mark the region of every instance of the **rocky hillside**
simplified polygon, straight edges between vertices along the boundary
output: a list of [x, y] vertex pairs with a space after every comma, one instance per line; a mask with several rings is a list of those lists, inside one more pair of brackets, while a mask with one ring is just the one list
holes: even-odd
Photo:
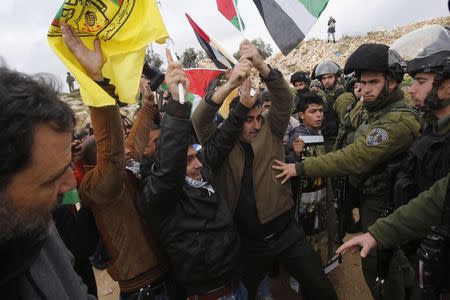
[[[286, 57], [279, 53], [272, 56], [267, 61], [272, 65], [277, 67], [284, 75], [287, 79], [294, 72], [299, 70], [310, 71], [316, 64], [325, 59], [330, 59], [336, 61], [342, 68], [347, 58], [356, 48], [365, 43], [381, 43], [389, 45], [395, 40], [405, 34], [411, 31], [429, 24], [440, 24], [450, 26], [450, 17], [443, 17], [429, 20], [422, 22], [404, 26], [388, 31], [382, 29], [370, 32], [364, 35], [358, 36], [346, 36], [340, 39], [335, 43], [328, 43], [324, 40], [312, 39], [303, 42]], [[62, 99], [69, 103], [76, 113], [79, 119], [78, 127], [82, 127], [89, 122], [89, 114], [87, 109], [81, 102], [79, 93], [62, 94]], [[132, 120], [137, 109], [137, 105], [130, 105], [120, 110]], [[199, 63], [199, 67], [205, 67], [214, 68], [214, 66], [208, 58]], [[253, 76], [256, 86], [260, 76]]]
[[279, 53], [273, 56], [268, 61], [275, 66], [287, 77], [294, 72], [302, 70], [310, 72], [315, 65], [325, 59], [330, 59], [337, 62], [342, 68], [345, 64], [345, 61], [354, 50], [364, 43], [381, 43], [389, 45], [398, 38], [407, 33], [423, 26], [433, 24], [450, 25], [450, 17], [443, 17], [429, 20], [396, 28], [390, 31], [387, 31], [382, 29], [370, 32], [364, 35], [358, 36], [345, 36], [334, 43], [327, 43], [327, 40], [312, 39], [304, 41], [286, 57]]

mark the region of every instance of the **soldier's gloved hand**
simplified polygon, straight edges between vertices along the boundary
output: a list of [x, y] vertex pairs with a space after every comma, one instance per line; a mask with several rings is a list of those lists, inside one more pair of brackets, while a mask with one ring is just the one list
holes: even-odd
[[336, 250], [336, 253], [341, 254], [345, 253], [350, 250], [354, 250], [353, 251], [361, 249], [360, 255], [364, 258], [368, 255], [370, 251], [376, 247], [377, 243], [377, 242], [372, 235], [368, 232], [354, 237], [342, 245]]
[[276, 174], [276, 178], [281, 180], [281, 184], [283, 184], [287, 182], [291, 177], [293, 177], [297, 176], [297, 174], [295, 164], [291, 163], [290, 164], [282, 162], [282, 161], [275, 159], [273, 164], [272, 167], [273, 169], [281, 171], [281, 173], [277, 175]]

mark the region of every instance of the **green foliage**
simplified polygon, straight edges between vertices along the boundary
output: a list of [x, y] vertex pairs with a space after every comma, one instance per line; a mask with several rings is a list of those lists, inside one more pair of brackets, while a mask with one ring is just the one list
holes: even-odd
[[199, 50], [197, 51], [193, 48], [188, 48], [186, 49], [185, 49], [181, 56], [181, 61], [184, 68], [194, 68], [198, 67], [198, 64], [201, 60], [206, 58], [206, 54], [203, 50]]
[[[273, 50], [270, 44], [264, 42], [262, 38], [255, 38], [257, 39], [253, 39], [251, 42], [255, 44], [261, 55], [263, 59], [264, 60], [268, 58], [272, 55], [273, 51]], [[232, 55], [238, 60], [239, 60], [240, 56], [239, 50]]]

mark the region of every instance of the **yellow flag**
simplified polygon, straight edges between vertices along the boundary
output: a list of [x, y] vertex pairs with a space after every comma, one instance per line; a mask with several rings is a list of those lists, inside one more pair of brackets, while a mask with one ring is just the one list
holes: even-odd
[[227, 118], [229, 113], [229, 105], [232, 100], [237, 96], [239, 95], [239, 93], [238, 88], [235, 88], [225, 99], [220, 109], [219, 108], [219, 113], [221, 114], [223, 118]]
[[60, 27], [60, 23], [65, 23], [73, 27], [83, 42], [89, 49], [93, 49], [93, 42], [95, 38], [99, 38], [103, 55], [106, 60], [103, 70], [103, 75], [111, 80], [110, 82], [116, 86], [116, 93], [121, 101], [127, 103], [134, 103], [138, 87], [145, 55], [146, 46], [151, 42], [164, 43], [168, 35], [155, 0], [92, 0], [78, 1], [66, 0], [56, 15], [48, 31], [48, 40], [52, 49], [68, 68], [79, 83], [81, 95], [85, 105], [98, 107], [115, 104], [115, 100], [85, 74], [84, 70], [63, 42]]

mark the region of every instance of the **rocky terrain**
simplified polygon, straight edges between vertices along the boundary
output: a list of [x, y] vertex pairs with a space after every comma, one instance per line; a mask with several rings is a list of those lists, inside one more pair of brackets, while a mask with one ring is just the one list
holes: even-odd
[[360, 36], [345, 36], [334, 43], [327, 43], [327, 40], [312, 39], [304, 41], [286, 57], [280, 53], [273, 55], [268, 61], [275, 66], [287, 77], [294, 72], [301, 70], [310, 72], [316, 64], [325, 59], [330, 59], [337, 62], [343, 68], [348, 57], [352, 53], [361, 45], [367, 43], [381, 43], [389, 45], [401, 36], [421, 27], [432, 24], [450, 25], [450, 17], [443, 17], [429, 20], [396, 28], [390, 31], [383, 29], [379, 29]]
[[[429, 24], [438, 24], [450, 26], [450, 17], [441, 17], [413, 24], [402, 26], [389, 31], [381, 28], [363, 35], [353, 36], [344, 36], [335, 43], [327, 43], [327, 40], [312, 39], [304, 41], [286, 57], [279, 52], [267, 60], [271, 65], [275, 66], [288, 78], [293, 72], [301, 70], [306, 71], [311, 71], [316, 64], [325, 59], [330, 59], [336, 61], [339, 65], [343, 67], [347, 58], [356, 48], [365, 43], [381, 43], [389, 45], [395, 40], [405, 34], [411, 31]], [[82, 127], [89, 122], [89, 114], [87, 109], [81, 102], [79, 92], [71, 94], [62, 94], [62, 98], [73, 108], [79, 118], [78, 127]], [[138, 105], [130, 105], [121, 109], [122, 113], [126, 115], [132, 120], [138, 108]], [[199, 67], [205, 67], [214, 68], [214, 66], [208, 58], [199, 63]], [[260, 76], [252, 76], [255, 80], [254, 84], [257, 85]]]

